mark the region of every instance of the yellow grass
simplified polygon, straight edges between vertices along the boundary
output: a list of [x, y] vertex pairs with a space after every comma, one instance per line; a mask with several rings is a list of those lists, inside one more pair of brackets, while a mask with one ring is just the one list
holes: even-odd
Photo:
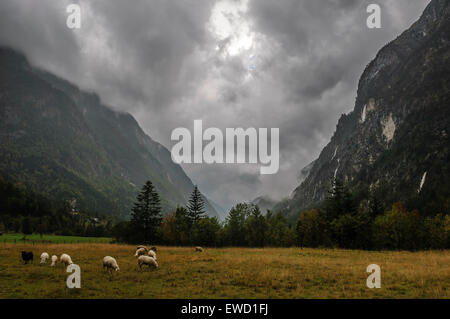
[[[0, 244], [0, 298], [450, 298], [450, 251], [410, 252], [373, 252], [346, 250], [283, 248], [248, 249], [242, 248], [205, 249], [204, 253], [196, 253], [193, 248], [159, 247], [158, 254], [159, 269], [139, 271], [134, 253], [135, 246], [104, 244], [50, 244], [34, 245]], [[70, 254], [73, 261], [81, 267], [81, 289], [66, 289], [67, 272], [61, 264], [54, 268], [39, 265], [39, 254], [44, 251], [59, 256], [62, 252]], [[381, 289], [370, 289], [366, 287], [366, 267], [373, 263], [381, 265]], [[116, 257], [121, 270], [111, 276], [102, 269], [102, 258], [107, 255]], [[20, 258], [20, 250], [32, 250], [35, 255], [34, 265], [24, 265]]]

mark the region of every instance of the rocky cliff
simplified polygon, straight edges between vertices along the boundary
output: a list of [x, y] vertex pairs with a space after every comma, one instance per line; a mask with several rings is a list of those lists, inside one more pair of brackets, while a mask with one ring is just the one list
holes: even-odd
[[293, 220], [303, 209], [317, 205], [326, 198], [332, 182], [336, 178], [342, 180], [355, 192], [367, 193], [376, 186], [384, 187], [386, 204], [396, 201], [402, 201], [426, 214], [450, 209], [450, 188], [449, 184], [450, 170], [449, 152], [450, 104], [450, 0], [432, 0], [418, 21], [396, 39], [382, 48], [364, 71], [359, 82], [356, 101], [353, 111], [339, 119], [334, 135], [307, 172], [306, 178], [294, 191], [291, 198], [277, 205], [275, 209], [284, 211]]

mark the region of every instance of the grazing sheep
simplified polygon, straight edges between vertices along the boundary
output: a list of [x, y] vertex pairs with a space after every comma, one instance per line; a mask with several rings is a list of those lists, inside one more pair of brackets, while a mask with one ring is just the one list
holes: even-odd
[[51, 258], [52, 264], [51, 262], [51, 267], [54, 267], [55, 266], [58, 259], [59, 258], [55, 255], [54, 254]]
[[198, 246], [199, 247], [195, 247], [195, 251], [198, 252], [203, 252], [203, 248]]
[[33, 262], [33, 252], [31, 252], [21, 251], [21, 255], [22, 259], [25, 263], [26, 265], [28, 262], [29, 261]]
[[119, 271], [120, 269], [117, 263], [116, 259], [110, 256], [105, 256], [103, 259], [103, 266], [104, 270], [106, 267], [111, 274], [112, 270]]
[[156, 253], [157, 252], [157, 248], [154, 246], [153, 246], [149, 249], [155, 252]]
[[47, 252], [43, 252], [40, 257], [40, 264], [45, 264], [46, 262], [49, 258], [49, 254]]
[[138, 250], [137, 248], [135, 255], [133, 256], [138, 257], [142, 255], [145, 255], [147, 253], [147, 249], [145, 248], [139, 248]]
[[138, 259], [138, 265], [140, 269], [142, 269], [142, 265], [148, 265], [150, 269], [151, 267], [158, 268], [158, 264], [156, 260], [154, 258], [147, 256], [139, 256]]
[[155, 259], [156, 261], [157, 259], [155, 251], [151, 250], [149, 250], [148, 255], [149, 256]]
[[142, 248], [146, 250], [147, 252], [147, 247], [142, 245], [138, 245], [140, 246], [137, 246], [136, 250], [138, 250]]
[[67, 266], [73, 263], [70, 256], [66, 254], [62, 254], [60, 257], [60, 262], [64, 264], [66, 266]]

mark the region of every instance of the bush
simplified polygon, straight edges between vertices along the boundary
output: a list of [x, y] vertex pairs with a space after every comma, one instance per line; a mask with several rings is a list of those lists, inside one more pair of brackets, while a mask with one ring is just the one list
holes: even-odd
[[308, 210], [301, 213], [298, 221], [296, 227], [298, 245], [308, 247], [317, 247], [330, 244], [330, 239], [328, 233], [328, 226], [325, 217], [318, 210], [312, 209], [314, 210]]
[[423, 240], [424, 232], [420, 217], [417, 211], [409, 212], [405, 209], [401, 203], [395, 203], [390, 211], [387, 211], [384, 215], [376, 217], [373, 227], [373, 238], [375, 247], [379, 248], [416, 250], [424, 247]]
[[372, 248], [370, 227], [371, 223], [369, 216], [362, 214], [353, 215], [349, 214], [344, 214], [332, 222], [331, 225], [333, 236], [335, 241], [340, 247], [354, 249], [368, 249]]
[[448, 223], [450, 220], [449, 215], [439, 214], [433, 217], [427, 217], [424, 222], [425, 233], [426, 233], [425, 239], [425, 243], [426, 247], [436, 249], [442, 249], [449, 248], [448, 243], [449, 236], [450, 232], [450, 222], [448, 225], [446, 230], [446, 222]]
[[265, 244], [268, 246], [280, 246], [287, 247], [295, 245], [295, 233], [293, 229], [289, 225], [287, 219], [280, 213], [272, 214], [269, 210], [265, 218], [266, 218], [267, 227], [265, 235]]
[[216, 217], [212, 218], [201, 218], [194, 223], [192, 233], [192, 240], [194, 245], [207, 246], [214, 247], [218, 245], [218, 234], [221, 227]]

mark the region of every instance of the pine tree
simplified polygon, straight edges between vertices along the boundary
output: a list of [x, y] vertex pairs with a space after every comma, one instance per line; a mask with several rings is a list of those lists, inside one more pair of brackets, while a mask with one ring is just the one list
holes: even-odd
[[230, 210], [229, 214], [226, 219], [225, 233], [226, 239], [229, 245], [234, 246], [244, 246], [246, 243], [245, 238], [246, 234], [245, 227], [245, 222], [247, 218], [253, 212], [253, 208], [250, 204], [244, 203], [239, 203], [234, 207]]
[[246, 221], [246, 230], [247, 244], [252, 247], [264, 247], [265, 238], [267, 227], [267, 223], [258, 206], [255, 205], [251, 214]]
[[195, 223], [200, 219], [204, 217], [205, 217], [204, 205], [204, 201], [202, 196], [197, 186], [195, 186], [190, 198], [188, 202], [188, 207], [187, 205], [189, 220], [190, 218], [191, 225]]
[[375, 188], [377, 189], [371, 191], [369, 197], [369, 207], [370, 217], [373, 218], [383, 214], [384, 211], [379, 188]]
[[146, 243], [156, 240], [156, 236], [159, 225], [160, 226], [162, 219], [160, 201], [159, 195], [151, 182], [147, 181], [143, 187], [141, 193], [138, 194], [137, 201], [132, 209], [131, 218], [131, 224], [136, 235], [136, 239], [142, 240]]
[[356, 213], [356, 208], [351, 194], [346, 186], [339, 179], [335, 179], [333, 182], [332, 188], [325, 202], [325, 206], [326, 216], [329, 221], [331, 221], [343, 214], [350, 214], [352, 215]]

